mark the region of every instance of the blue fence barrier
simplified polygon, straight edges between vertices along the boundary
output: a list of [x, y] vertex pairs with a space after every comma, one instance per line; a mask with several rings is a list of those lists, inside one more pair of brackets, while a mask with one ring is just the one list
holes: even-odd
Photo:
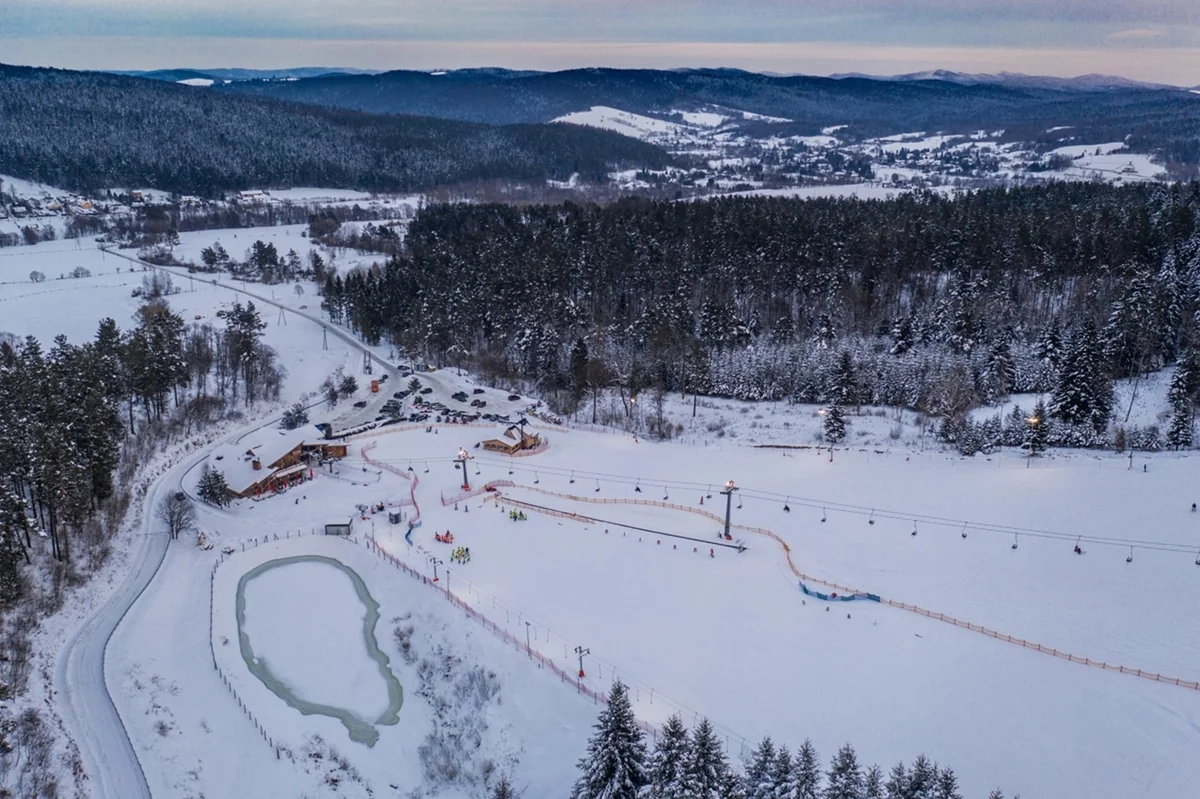
[[826, 601], [844, 601], [865, 600], [877, 602], [881, 601], [878, 595], [867, 593], [858, 593], [846, 595], [840, 595], [835, 592], [827, 594], [809, 589], [802, 581], [799, 581], [799, 587], [804, 595]]

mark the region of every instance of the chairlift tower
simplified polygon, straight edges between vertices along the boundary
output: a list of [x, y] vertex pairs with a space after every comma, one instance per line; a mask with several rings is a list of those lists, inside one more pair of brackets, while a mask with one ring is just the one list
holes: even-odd
[[723, 489], [719, 492], [726, 497], [727, 501], [724, 528], [724, 537], [727, 541], [731, 539], [730, 529], [731, 525], [731, 503], [733, 493], [738, 490], [732, 479], [727, 481]]
[[455, 460], [460, 466], [462, 472], [463, 482], [462, 486], [464, 490], [470, 490], [469, 479], [467, 468], [468, 461], [474, 458], [464, 449], [461, 448]]

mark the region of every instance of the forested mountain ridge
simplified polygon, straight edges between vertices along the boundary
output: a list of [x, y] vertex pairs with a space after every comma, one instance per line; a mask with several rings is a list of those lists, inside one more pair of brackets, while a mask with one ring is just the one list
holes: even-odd
[[603, 180], [612, 168], [661, 167], [670, 157], [657, 147], [604, 131], [561, 125], [518, 125], [501, 127], [417, 117], [382, 116], [312, 107], [264, 98], [242, 97], [156, 81], [109, 74], [0, 65], [0, 173], [79, 190], [119, 186], [136, 186], [210, 196], [227, 190], [301, 185], [400, 192], [447, 184], [498, 179], [518, 181], [564, 180], [577, 173], [585, 179]]
[[718, 106], [792, 121], [770, 126], [778, 135], [817, 134], [823, 127], [847, 125], [838, 135], [851, 140], [910, 131], [940, 130], [959, 133], [1003, 129], [1005, 141], [1056, 141], [1049, 129], [1072, 126], [1085, 142], [1122, 141], [1132, 135], [1129, 146], [1139, 152], [1160, 152], [1165, 159], [1185, 159], [1200, 152], [1200, 97], [1183, 89], [1129, 85], [1102, 91], [1069, 90], [1068, 85], [1007, 85], [936, 80], [899, 80], [859, 77], [775, 76], [730, 69], [630, 70], [596, 68], [534, 73], [494, 70], [460, 70], [436, 74], [412, 71], [318, 77], [291, 81], [242, 81], [220, 87], [221, 92], [248, 93], [322, 105], [382, 113], [417, 114], [491, 123], [542, 122], [594, 106], [608, 106], [643, 115]]

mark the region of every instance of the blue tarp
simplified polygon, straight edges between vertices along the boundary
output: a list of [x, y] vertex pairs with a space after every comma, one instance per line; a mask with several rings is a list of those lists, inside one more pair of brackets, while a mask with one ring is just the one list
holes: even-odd
[[844, 601], [865, 600], [877, 602], [881, 601], [878, 595], [861, 592], [849, 595], [828, 594], [811, 590], [801, 581], [799, 581], [799, 587], [804, 595], [827, 601]]

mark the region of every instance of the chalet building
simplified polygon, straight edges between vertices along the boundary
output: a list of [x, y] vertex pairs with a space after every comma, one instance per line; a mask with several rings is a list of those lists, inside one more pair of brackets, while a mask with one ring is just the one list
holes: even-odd
[[526, 431], [524, 419], [521, 423], [510, 425], [500, 437], [483, 441], [482, 446], [485, 451], [513, 455], [521, 451], [533, 449], [541, 444], [540, 436]]
[[347, 445], [322, 441], [306, 442], [309, 431], [301, 429], [290, 431], [257, 431], [253, 438], [220, 447], [210, 456], [209, 466], [223, 473], [232, 494], [240, 498], [259, 496], [284, 488], [313, 476], [312, 466], [324, 459], [346, 457]]

